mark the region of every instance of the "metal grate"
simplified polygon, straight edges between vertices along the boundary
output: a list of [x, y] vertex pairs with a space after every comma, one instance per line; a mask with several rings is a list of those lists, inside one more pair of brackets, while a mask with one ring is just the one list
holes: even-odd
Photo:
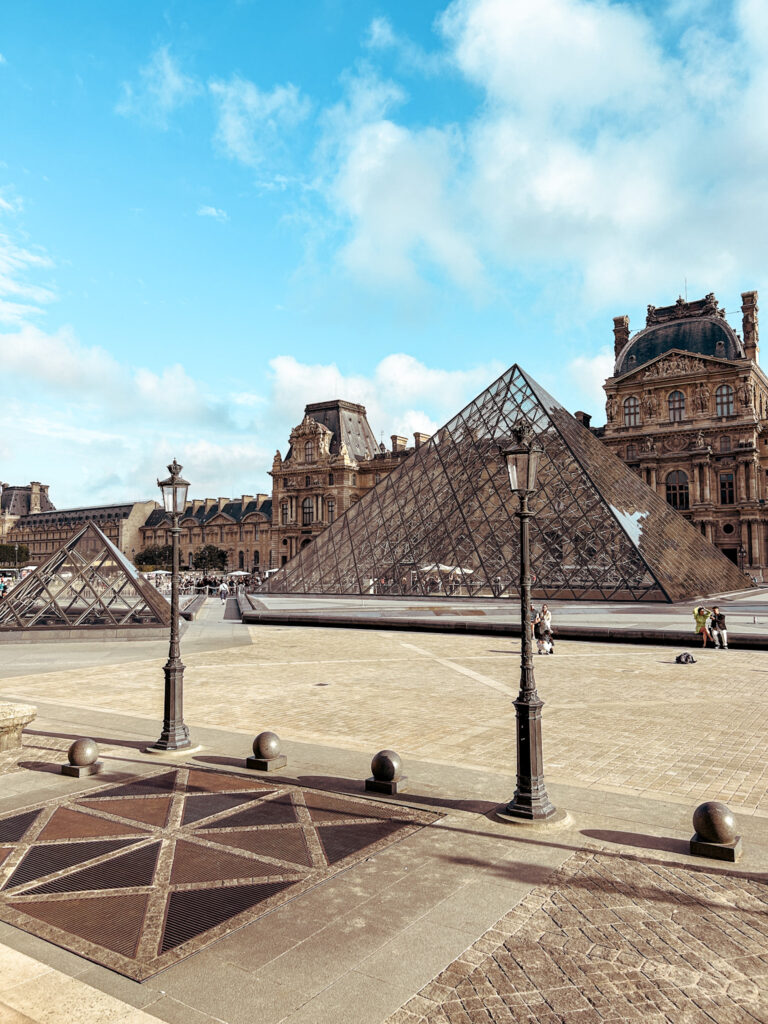
[[120, 856], [85, 869], [50, 881], [28, 891], [31, 894], [68, 892], [149, 886], [152, 882], [160, 843], [156, 842], [138, 850], [129, 852]]
[[386, 837], [390, 836], [404, 826], [403, 822], [379, 821], [377, 822], [345, 825], [319, 826], [317, 831], [329, 864], [333, 864]]
[[28, 828], [37, 818], [41, 812], [38, 810], [32, 810], [0, 821], [0, 842], [7, 842], [14, 843], [21, 840]]
[[309, 867], [313, 864], [301, 829], [276, 829], [272, 831], [205, 832], [205, 838], [220, 844], [249, 851], [258, 856], [266, 856], [278, 860]]
[[127, 840], [98, 841], [78, 843], [67, 842], [54, 845], [32, 847], [8, 880], [4, 888], [6, 890], [78, 864], [115, 851], [132, 843], [134, 840]]
[[166, 825], [171, 804], [171, 797], [161, 798], [152, 798], [140, 797], [134, 799], [126, 798], [82, 801], [81, 806], [94, 809], [126, 818], [140, 823], [162, 827]]
[[68, 808], [60, 808], [55, 813], [38, 837], [38, 841], [49, 841], [65, 839], [84, 839], [90, 837], [124, 836], [140, 837], [148, 835], [132, 826], [97, 818], [90, 815]]
[[186, 797], [182, 823], [186, 825], [238, 806], [254, 799], [253, 795], [218, 794], [194, 795]]
[[392, 809], [383, 807], [377, 807], [362, 801], [337, 799], [331, 796], [304, 791], [304, 799], [313, 821], [323, 821], [330, 822], [340, 820], [344, 818], [392, 818]]
[[188, 780], [185, 788], [188, 793], [201, 792], [229, 792], [245, 790], [253, 791], [254, 796], [274, 791], [274, 787], [258, 783], [251, 779], [210, 771], [191, 769], [188, 776]]
[[209, 930], [295, 884], [292, 880], [198, 890], [175, 891], [170, 894], [160, 952], [164, 953]]
[[164, 792], [173, 791], [176, 777], [175, 772], [170, 772], [139, 782], [129, 783], [101, 793], [101, 798], [113, 798], [126, 796], [146, 796], [159, 795]]
[[[72, 899], [38, 902], [28, 901], [10, 904], [16, 909], [48, 924], [127, 957], [135, 956], [147, 908], [148, 896], [144, 894], [127, 894], [76, 900]], [[105, 929], [105, 922], [109, 922], [109, 927]]]
[[236, 879], [246, 879], [279, 873], [279, 869], [254, 859], [222, 852], [179, 840], [176, 845], [170, 883], [175, 884]]
[[223, 826], [233, 827], [285, 824], [295, 824], [298, 820], [290, 795], [287, 794], [273, 800], [268, 800], [229, 816], [227, 818], [201, 827], [208, 829], [219, 828]]

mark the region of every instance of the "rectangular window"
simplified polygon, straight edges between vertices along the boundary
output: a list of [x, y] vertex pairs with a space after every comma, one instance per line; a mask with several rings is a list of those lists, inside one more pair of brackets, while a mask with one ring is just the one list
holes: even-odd
[[288, 525], [288, 503], [281, 504], [281, 525]]
[[329, 486], [335, 485], [334, 484], [334, 475], [333, 473], [329, 473], [328, 478], [328, 482]]
[[333, 522], [335, 518], [335, 500], [328, 500], [326, 504], [327, 504], [327, 519], [329, 524]]
[[733, 473], [720, 473], [720, 503], [724, 505], [730, 505], [734, 504], [734, 477]]

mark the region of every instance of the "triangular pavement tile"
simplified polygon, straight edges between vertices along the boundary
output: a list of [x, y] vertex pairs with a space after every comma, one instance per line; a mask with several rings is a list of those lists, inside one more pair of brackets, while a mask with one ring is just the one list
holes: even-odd
[[135, 956], [149, 897], [147, 894], [118, 894], [102, 897], [22, 902], [10, 904], [14, 909], [61, 930], [128, 957]]
[[39, 846], [32, 846], [4, 886], [6, 890], [52, 873], [76, 866], [81, 863], [120, 849], [136, 841], [134, 839], [82, 842], [69, 842]]
[[21, 840], [29, 828], [36, 820], [42, 811], [39, 809], [16, 814], [2, 819], [0, 819], [0, 841], [14, 843]]
[[520, 592], [518, 501], [512, 495], [500, 446], [510, 442], [518, 425], [529, 426], [542, 449], [536, 489], [531, 500], [531, 566], [535, 577], [534, 596], [549, 599], [680, 601], [698, 596], [745, 589], [745, 575], [516, 364], [438, 431], [268, 580], [263, 589], [273, 593], [370, 593], [372, 581], [384, 579], [389, 595], [488, 597]]
[[219, 772], [190, 769], [186, 787], [187, 792], [213, 793], [220, 792], [252, 791], [256, 796], [273, 791], [274, 787], [259, 783], [254, 780], [231, 774]]
[[79, 801], [79, 805], [116, 815], [137, 822], [162, 828], [166, 825], [171, 804], [171, 797], [157, 798], [138, 797], [134, 799], [126, 798]]
[[156, 842], [139, 849], [133, 850], [79, 871], [58, 878], [26, 891], [31, 894], [82, 891], [147, 886], [152, 884], [160, 843]]
[[333, 864], [372, 845], [380, 840], [389, 837], [405, 826], [403, 821], [385, 821], [344, 825], [318, 826], [317, 831], [329, 864]]
[[186, 825], [241, 805], [256, 798], [256, 794], [227, 794], [215, 793], [202, 795], [187, 795], [183, 813], [182, 824]]
[[368, 805], [362, 802], [347, 802], [321, 793], [305, 791], [303, 796], [313, 822], [325, 822], [329, 823], [346, 819], [392, 817], [392, 810], [380, 808], [375, 805]]
[[227, 854], [208, 847], [189, 842], [177, 840], [170, 882], [175, 884], [213, 881], [231, 879], [247, 879], [265, 875], [280, 874], [279, 869], [250, 858], [242, 857], [235, 854]]
[[163, 937], [160, 952], [164, 953], [194, 938], [296, 884], [296, 881], [283, 881], [179, 891], [172, 892], [169, 897]]
[[251, 830], [224, 832], [201, 831], [200, 835], [211, 842], [248, 851], [258, 856], [264, 856], [306, 867], [312, 867], [312, 860], [302, 830], [298, 828], [272, 829], [261, 829], [255, 828]]
[[252, 806], [227, 816], [201, 828], [217, 829], [225, 827], [229, 828], [245, 826], [288, 824], [296, 823], [298, 819], [290, 794], [284, 794], [277, 798], [264, 800]]
[[176, 779], [176, 771], [171, 771], [156, 776], [121, 785], [115, 788], [103, 791], [99, 796], [100, 799], [127, 796], [149, 796], [160, 795], [166, 792], [173, 791]]
[[66, 839], [82, 839], [94, 837], [131, 836], [142, 836], [148, 834], [132, 827], [77, 811], [69, 808], [59, 808], [54, 814], [38, 837], [38, 841], [48, 841]]

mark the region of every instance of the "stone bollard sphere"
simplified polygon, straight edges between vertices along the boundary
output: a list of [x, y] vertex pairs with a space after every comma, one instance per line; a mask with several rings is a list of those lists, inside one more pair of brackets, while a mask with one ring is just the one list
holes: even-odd
[[693, 815], [693, 827], [698, 836], [704, 841], [718, 843], [733, 843], [736, 838], [736, 821], [732, 812], [724, 803], [716, 801], [708, 801], [698, 806]]
[[280, 739], [274, 732], [264, 731], [256, 736], [253, 742], [253, 754], [258, 758], [268, 760], [277, 757], [280, 753]]
[[371, 771], [373, 776], [377, 781], [388, 782], [398, 779], [401, 773], [401, 760], [398, 754], [392, 750], [384, 749], [373, 756], [371, 763]]
[[70, 765], [81, 767], [88, 766], [95, 763], [98, 757], [99, 751], [96, 743], [93, 739], [85, 738], [77, 740], [70, 745], [68, 752], [68, 760]]

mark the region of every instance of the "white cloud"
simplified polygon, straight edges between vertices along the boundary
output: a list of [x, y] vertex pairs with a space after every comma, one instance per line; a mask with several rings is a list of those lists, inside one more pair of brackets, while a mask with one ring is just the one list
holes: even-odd
[[140, 69], [137, 83], [123, 82], [121, 97], [115, 108], [116, 112], [124, 116], [134, 116], [162, 128], [167, 128], [169, 115], [187, 103], [203, 91], [200, 83], [193, 77], [184, 73], [178, 62], [171, 54], [168, 46], [161, 46], [152, 54], [147, 64]]
[[311, 104], [293, 84], [277, 85], [270, 91], [262, 91], [252, 82], [234, 75], [229, 81], [211, 81], [208, 86], [217, 108], [217, 124], [215, 140], [226, 155], [249, 166], [256, 166], [284, 145], [286, 133], [308, 116]]
[[600, 410], [595, 414], [599, 420], [605, 400], [603, 385], [606, 379], [613, 375], [614, 357], [607, 347], [594, 356], [582, 355], [577, 357], [570, 361], [566, 368], [566, 375], [571, 393], [576, 393], [588, 409]]
[[5, 56], [1, 53], [0, 54], [0, 65], [6, 64], [7, 60]]
[[197, 215], [200, 216], [212, 218], [222, 222], [229, 221], [229, 216], [225, 210], [207, 205], [201, 205], [197, 211]]
[[[56, 297], [52, 288], [28, 282], [27, 277], [31, 272], [51, 268], [52, 262], [42, 250], [19, 246], [7, 234], [0, 234], [0, 324], [18, 325], [30, 318], [40, 314], [42, 306], [50, 302]], [[13, 204], [15, 209], [20, 208], [20, 204]]]
[[480, 365], [468, 370], [450, 370], [428, 367], [410, 355], [399, 353], [387, 356], [376, 366], [371, 376], [343, 374], [335, 364], [309, 364], [300, 362], [292, 356], [280, 356], [270, 360], [271, 376], [269, 401], [262, 418], [282, 423], [289, 430], [300, 418], [304, 405], [328, 398], [341, 398], [366, 406], [369, 422], [377, 438], [383, 434], [386, 443], [392, 433], [409, 435], [416, 431], [432, 433], [484, 389], [505, 368], [499, 363]]
[[364, 42], [369, 49], [376, 51], [392, 50], [396, 52], [400, 65], [404, 70], [415, 71], [428, 76], [438, 73], [446, 67], [446, 55], [442, 52], [428, 52], [408, 38], [396, 32], [387, 17], [379, 16], [373, 18], [369, 26]]

